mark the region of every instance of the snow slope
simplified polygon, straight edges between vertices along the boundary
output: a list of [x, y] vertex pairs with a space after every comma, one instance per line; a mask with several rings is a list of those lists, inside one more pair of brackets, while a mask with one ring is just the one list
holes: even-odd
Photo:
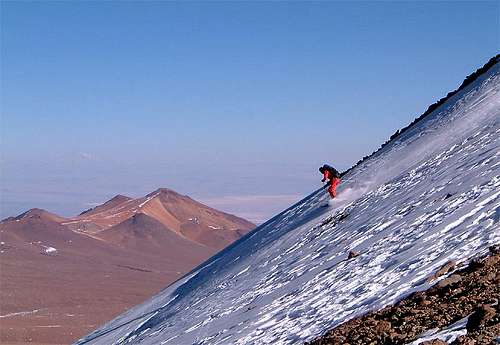
[[[126, 312], [78, 342], [85, 344], [293, 344], [312, 339], [348, 319], [394, 302], [408, 294], [429, 287], [424, 279], [451, 258], [461, 264], [487, 250], [489, 245], [500, 242], [500, 68], [498, 63], [474, 82], [347, 174], [339, 188], [339, 196], [326, 207], [328, 200], [327, 193], [320, 189], [242, 238], [148, 301]], [[362, 255], [347, 260], [349, 250], [359, 251]]]

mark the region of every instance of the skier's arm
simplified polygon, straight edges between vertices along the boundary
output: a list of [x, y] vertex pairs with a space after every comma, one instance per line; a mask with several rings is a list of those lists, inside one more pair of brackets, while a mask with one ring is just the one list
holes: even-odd
[[328, 178], [328, 172], [326, 169], [323, 173], [323, 177], [324, 176], [322, 180], [321, 181], [321, 182], [325, 182]]

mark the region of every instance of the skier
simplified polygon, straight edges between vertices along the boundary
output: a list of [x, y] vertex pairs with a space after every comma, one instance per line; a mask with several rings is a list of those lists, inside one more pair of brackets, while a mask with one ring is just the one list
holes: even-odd
[[323, 166], [319, 168], [319, 170], [323, 175], [322, 183], [329, 179], [329, 186], [328, 191], [332, 199], [336, 197], [336, 188], [337, 186], [340, 182], [340, 173], [334, 168], [326, 164], [323, 165]]

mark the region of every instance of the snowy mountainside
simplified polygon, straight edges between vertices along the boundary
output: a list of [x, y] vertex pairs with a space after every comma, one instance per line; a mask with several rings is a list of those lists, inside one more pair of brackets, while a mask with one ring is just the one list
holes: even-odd
[[[429, 285], [424, 279], [452, 258], [460, 264], [485, 251], [492, 244], [500, 242], [500, 69], [498, 63], [472, 83], [376, 153], [347, 173], [338, 189], [338, 197], [329, 203], [326, 191], [320, 189], [248, 234], [148, 301], [133, 308], [79, 341], [79, 344], [291, 344], [304, 342], [347, 320], [396, 301], [414, 291], [426, 289]], [[361, 255], [351, 259], [346, 256], [352, 249]]]

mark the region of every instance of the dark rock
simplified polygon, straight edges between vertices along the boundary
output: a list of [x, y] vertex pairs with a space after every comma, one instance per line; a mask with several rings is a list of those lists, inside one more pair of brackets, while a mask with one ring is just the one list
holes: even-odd
[[462, 277], [461, 276], [457, 274], [454, 274], [449, 277], [444, 279], [437, 284], [437, 285], [439, 288], [443, 288], [449, 286], [453, 286], [453, 285], [462, 281]]
[[451, 344], [456, 345], [476, 345], [476, 343], [474, 340], [470, 339], [466, 336], [460, 336]]
[[497, 245], [493, 245], [489, 247], [489, 250], [491, 254], [500, 254], [500, 244], [495, 244]]
[[360, 253], [355, 251], [350, 251], [348, 255], [348, 259], [354, 258], [360, 255]]
[[454, 195], [450, 193], [447, 193], [444, 198], [444, 200], [448, 199]]
[[500, 262], [500, 256], [494, 255], [496, 256], [491, 256], [487, 258], [483, 261], [483, 264], [487, 266], [493, 266]]
[[431, 340], [422, 342], [421, 345], [447, 345], [448, 343], [439, 339], [433, 339]]
[[343, 212], [338, 218], [339, 221], [346, 219], [349, 215], [349, 213], [345, 212]]
[[471, 262], [469, 264], [469, 268], [473, 269], [471, 270], [476, 270], [482, 268], [484, 266], [484, 262], [480, 259], [476, 259], [478, 258], [471, 260]]
[[428, 300], [424, 299], [420, 302], [421, 303], [419, 305], [423, 306], [427, 306], [431, 304], [432, 304], [432, 302]]
[[456, 262], [452, 260], [444, 264], [438, 271], [428, 278], [427, 277], [427, 282], [430, 282], [454, 270], [456, 266]]
[[391, 324], [390, 322], [383, 320], [381, 321], [379, 321], [375, 327], [375, 329], [377, 333], [381, 333], [390, 334], [392, 329]]
[[468, 320], [466, 327], [467, 331], [470, 332], [475, 331], [483, 327], [492, 319], [493, 319], [496, 314], [496, 310], [488, 305], [482, 305], [476, 309], [471, 315]]

